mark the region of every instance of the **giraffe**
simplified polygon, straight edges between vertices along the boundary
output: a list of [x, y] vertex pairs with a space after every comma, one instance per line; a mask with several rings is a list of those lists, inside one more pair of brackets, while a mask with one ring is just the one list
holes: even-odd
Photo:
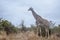
[[[28, 10], [29, 11], [31, 11], [33, 16], [34, 16], [34, 19], [35, 17], [37, 27], [39, 27], [41, 25], [42, 26], [43, 25], [45, 29], [46, 33], [46, 36], [49, 36], [49, 30], [50, 22], [47, 20], [38, 15], [33, 9], [31, 6]], [[40, 28], [40, 36], [41, 34], [41, 26]], [[38, 29], [37, 28], [37, 30], [38, 30]]]

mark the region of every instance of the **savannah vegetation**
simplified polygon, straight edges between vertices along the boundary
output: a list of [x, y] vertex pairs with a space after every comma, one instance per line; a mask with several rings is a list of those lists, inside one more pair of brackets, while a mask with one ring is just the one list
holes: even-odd
[[[18, 34], [18, 33], [21, 33], [24, 34], [24, 33], [28, 32], [27, 34], [29, 34], [29, 32], [34, 32], [36, 34], [37, 32], [36, 30], [37, 30], [37, 28], [36, 25], [31, 25], [31, 27], [26, 27], [26, 25], [24, 25], [24, 20], [21, 21], [19, 28], [11, 23], [11, 22], [9, 22], [8, 20], [5, 20], [5, 19], [0, 18], [0, 36], [2, 34], [2, 32], [6, 32], [6, 35], [9, 36], [10, 34]], [[54, 27], [50, 28], [51, 31], [51, 35], [56, 34], [56, 36], [60, 37], [60, 25], [57, 26], [54, 26]], [[44, 33], [42, 33], [43, 36], [45, 34], [45, 31], [42, 30]], [[28, 32], [28, 31], [30, 31]], [[53, 23], [54, 24], [54, 23]], [[43, 29], [43, 28], [42, 28]], [[32, 39], [31, 40], [32, 40]]]

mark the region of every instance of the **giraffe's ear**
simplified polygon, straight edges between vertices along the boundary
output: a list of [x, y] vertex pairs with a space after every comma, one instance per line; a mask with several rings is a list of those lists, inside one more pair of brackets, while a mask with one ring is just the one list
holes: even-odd
[[31, 6], [28, 10], [29, 11], [33, 9]]
[[29, 9], [33, 9], [31, 6]]

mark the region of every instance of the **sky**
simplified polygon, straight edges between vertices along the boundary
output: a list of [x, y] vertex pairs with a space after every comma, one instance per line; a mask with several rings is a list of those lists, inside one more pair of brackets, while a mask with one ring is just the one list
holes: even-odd
[[56, 23], [56, 25], [60, 24], [60, 18], [59, 20], [60, 14], [60, 0], [0, 0], [0, 18], [2, 18], [6, 19], [11, 22], [11, 23], [15, 25], [19, 25], [23, 19], [24, 21], [26, 26], [28, 26], [32, 24], [35, 24], [35, 20], [31, 12], [28, 11], [28, 10], [31, 6], [35, 11], [37, 14], [50, 21], [54, 21], [52, 22]]

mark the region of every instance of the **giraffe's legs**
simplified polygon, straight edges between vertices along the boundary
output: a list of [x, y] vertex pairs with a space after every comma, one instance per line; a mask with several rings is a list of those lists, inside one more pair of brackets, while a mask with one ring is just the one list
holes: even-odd
[[46, 32], [46, 37], [49, 38], [49, 29], [47, 27]]
[[40, 25], [37, 24], [37, 32], [38, 36], [42, 36], [41, 32], [41, 28]]
[[48, 39], [49, 37], [49, 28], [48, 30]]
[[40, 36], [42, 37], [41, 31], [42, 33], [41, 26], [40, 29]]
[[36, 21], [37, 28], [37, 32], [38, 36], [41, 36], [41, 30], [39, 26], [40, 26], [38, 21]]
[[38, 33], [38, 25], [37, 27], [37, 35]]

